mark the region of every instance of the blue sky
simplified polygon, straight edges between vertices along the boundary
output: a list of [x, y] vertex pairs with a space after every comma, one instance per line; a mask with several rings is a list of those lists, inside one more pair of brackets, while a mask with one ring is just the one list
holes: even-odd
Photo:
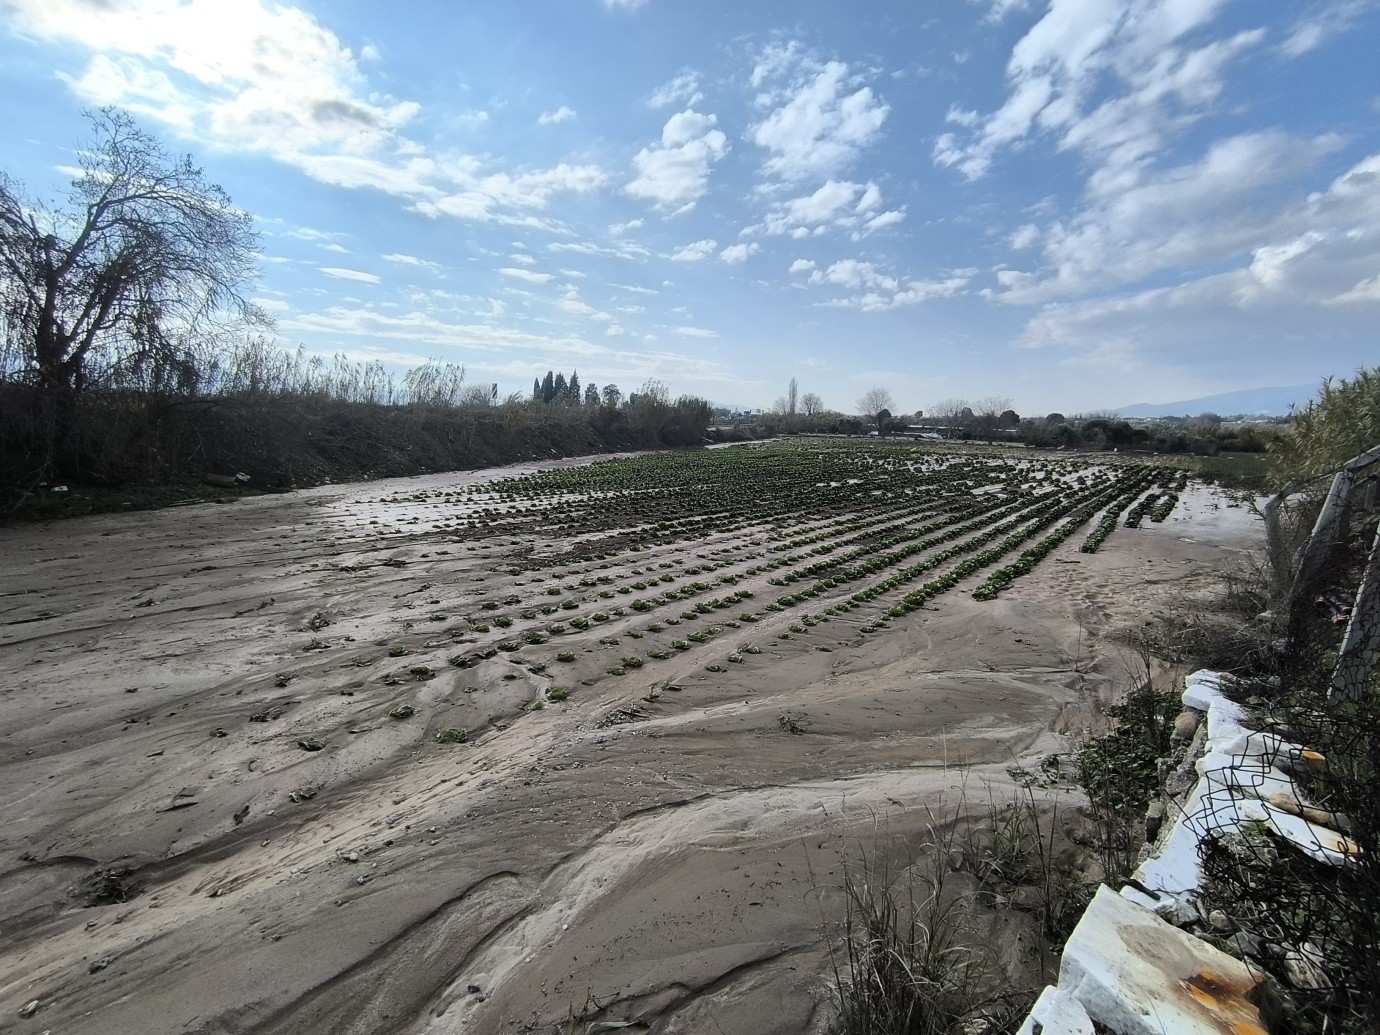
[[1022, 413], [1083, 410], [1317, 380], [1376, 362], [1380, 298], [1380, 9], [1373, 0], [959, 0], [875, 3], [612, 0], [272, 4], [261, 0], [0, 0], [0, 107], [7, 169], [45, 197], [61, 188], [84, 134], [82, 108], [121, 104], [174, 149], [189, 151], [261, 225], [265, 259], [254, 295], [273, 315], [284, 344], [406, 365], [430, 357], [465, 363], [470, 379], [522, 392], [550, 368], [631, 390], [650, 377], [724, 403], [768, 406], [791, 378], [844, 412], [871, 386], [887, 387], [902, 411], [951, 397], [1008, 396]]

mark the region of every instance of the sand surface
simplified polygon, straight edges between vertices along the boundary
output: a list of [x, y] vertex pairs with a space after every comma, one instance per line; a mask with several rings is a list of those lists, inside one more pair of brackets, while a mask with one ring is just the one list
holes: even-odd
[[[538, 561], [559, 547], [538, 537], [472, 539], [433, 527], [406, 495], [473, 484], [496, 472], [313, 489], [281, 496], [0, 530], [0, 1030], [68, 1035], [164, 1032], [558, 1032], [568, 1016], [640, 1022], [632, 1031], [769, 1034], [820, 1030], [828, 1014], [828, 943], [840, 919], [843, 864], [861, 851], [918, 840], [931, 818], [1009, 791], [1008, 766], [1056, 751], [1137, 664], [1124, 635], [1157, 609], [1208, 601], [1221, 590], [1218, 573], [1258, 538], [1250, 513], [1201, 488], [1164, 525], [1115, 532], [1098, 555], [1079, 555], [1076, 536], [993, 603], [975, 602], [963, 585], [880, 633], [863, 634], [851, 613], [779, 640], [800, 609], [722, 632], [712, 643], [619, 676], [607, 671], [658, 637], [601, 645], [637, 616], [458, 669], [446, 658], [497, 644], [524, 626], [453, 640], [444, 630], [482, 617], [481, 603], [551, 576]], [[684, 561], [717, 551], [733, 565], [735, 542], [710, 537], [674, 551]], [[569, 699], [529, 712], [554, 670]], [[658, 549], [616, 556], [613, 568], [648, 567], [666, 552]], [[750, 643], [762, 651], [712, 673], [704, 665]], [[447, 727], [470, 730], [468, 744], [435, 743]], [[573, 664], [552, 662], [557, 647], [577, 653]], [[682, 689], [643, 700], [670, 679]], [[739, 584], [771, 591], [764, 574]]]

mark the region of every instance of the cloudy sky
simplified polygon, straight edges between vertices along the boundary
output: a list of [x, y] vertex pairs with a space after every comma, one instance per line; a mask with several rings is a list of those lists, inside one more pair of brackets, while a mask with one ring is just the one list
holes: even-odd
[[884, 385], [905, 411], [948, 397], [1009, 396], [1025, 414], [1181, 399], [1249, 387], [1308, 384], [1380, 359], [1380, 8], [1374, 0], [894, 0], [846, 5], [833, 0], [554, 0], [271, 3], [265, 0], [0, 0], [0, 107], [5, 167], [41, 196], [58, 192], [84, 135], [83, 108], [120, 104], [175, 149], [190, 152], [262, 226], [264, 251], [258, 296], [286, 344], [403, 364], [431, 357], [464, 363], [471, 379], [524, 391], [549, 368], [633, 390], [650, 376], [720, 402], [768, 406], [792, 376], [831, 407], [851, 412], [863, 390]]

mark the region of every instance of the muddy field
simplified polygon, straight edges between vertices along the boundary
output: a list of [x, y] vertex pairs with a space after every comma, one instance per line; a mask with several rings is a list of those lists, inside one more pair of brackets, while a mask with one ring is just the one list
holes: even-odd
[[[885, 446], [774, 446], [603, 462], [535, 467], [313, 489], [290, 495], [0, 530], [0, 1031], [33, 1032], [562, 1032], [568, 1019], [639, 1022], [631, 1031], [767, 1034], [822, 1030], [829, 1017], [829, 948], [842, 914], [842, 871], [869, 850], [904, 858], [933, 821], [1010, 792], [1008, 768], [1062, 749], [1137, 666], [1128, 638], [1150, 615], [1211, 604], [1257, 532], [1247, 512], [1201, 487], [1185, 487], [1164, 522], [1115, 528], [1096, 554], [1078, 549], [1104, 512], [1174, 488], [1169, 479], [1074, 458], [1051, 461], [942, 454]], [[971, 595], [995, 572], [1068, 521], [1087, 521], [988, 601]], [[959, 566], [1022, 533], [1029, 538], [976, 570]]]

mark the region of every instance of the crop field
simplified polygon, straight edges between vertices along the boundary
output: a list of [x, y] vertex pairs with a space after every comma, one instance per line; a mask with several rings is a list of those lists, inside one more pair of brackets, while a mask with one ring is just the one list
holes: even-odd
[[[1037, 765], [1125, 682], [1125, 629], [1217, 593], [1218, 573], [1254, 533], [1245, 512], [1169, 463], [1109, 455], [806, 439], [337, 486], [197, 507], [91, 517], [6, 530], [0, 597], [0, 819], [13, 850], [0, 876], [0, 993], [35, 1010], [34, 1029], [107, 1035], [157, 1030], [351, 1033], [630, 1030], [780, 1033], [820, 1030], [829, 1017], [830, 946], [837, 946], [845, 877], [864, 855], [904, 871], [928, 858], [936, 822], [958, 824], [1017, 791], [1012, 767]], [[1012, 982], [1036, 982], [1040, 965], [995, 915]]]
[[[886, 632], [890, 624], [960, 586], [978, 600], [993, 599], [1070, 537], [1085, 534], [1080, 550], [1093, 554], [1119, 526], [1162, 521], [1171, 513], [1188, 478], [1181, 470], [1144, 463], [893, 446], [804, 443], [656, 455], [542, 472], [464, 489], [437, 489], [375, 497], [356, 512], [378, 540], [419, 535], [477, 554], [491, 566], [481, 584], [427, 599], [453, 640], [469, 648], [449, 656], [449, 664], [468, 670], [494, 658], [521, 665], [542, 684], [533, 706], [574, 693], [563, 666], [578, 661], [572, 646], [597, 633], [600, 648], [627, 647], [626, 652], [598, 651], [600, 670], [577, 668], [584, 685], [636, 671], [639, 683], [656, 676], [659, 661], [690, 658], [711, 674], [761, 653], [755, 639], [779, 644], [802, 636], [806, 647], [828, 652], [830, 638]], [[820, 628], [846, 616], [848, 628]], [[509, 549], [514, 538], [526, 543], [516, 554]]]

